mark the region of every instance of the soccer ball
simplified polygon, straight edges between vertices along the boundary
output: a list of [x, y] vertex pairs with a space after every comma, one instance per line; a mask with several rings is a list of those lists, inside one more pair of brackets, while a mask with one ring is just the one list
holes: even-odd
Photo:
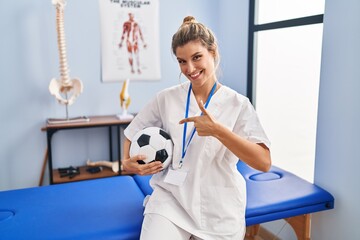
[[162, 129], [158, 127], [147, 127], [135, 134], [131, 141], [130, 150], [130, 157], [141, 154], [146, 156], [146, 159], [138, 160], [138, 164], [143, 164], [150, 163], [154, 161], [162, 161], [164, 169], [169, 166], [172, 160], [173, 148], [173, 143], [171, 139], [169, 134]]

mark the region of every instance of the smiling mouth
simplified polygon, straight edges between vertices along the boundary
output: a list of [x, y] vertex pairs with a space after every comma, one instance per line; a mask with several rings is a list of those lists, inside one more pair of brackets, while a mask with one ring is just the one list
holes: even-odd
[[202, 70], [198, 72], [193, 74], [189, 74], [190, 77], [194, 79], [195, 78], [199, 77], [203, 71], [204, 70]]

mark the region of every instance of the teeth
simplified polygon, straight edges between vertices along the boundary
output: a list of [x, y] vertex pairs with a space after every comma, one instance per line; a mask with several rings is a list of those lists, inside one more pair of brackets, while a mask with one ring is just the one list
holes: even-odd
[[198, 76], [199, 74], [200, 76], [200, 72], [190, 75], [193, 79], [194, 78]]

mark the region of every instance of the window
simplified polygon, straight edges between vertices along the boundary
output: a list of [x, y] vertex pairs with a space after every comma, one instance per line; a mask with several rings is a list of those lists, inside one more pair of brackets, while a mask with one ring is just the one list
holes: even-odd
[[261, 121], [272, 143], [271, 151], [273, 164], [289, 171], [313, 183], [315, 153], [318, 95], [319, 86], [322, 42], [322, 27], [324, 4], [324, 0], [250, 0], [249, 54], [248, 83], [247, 95], [252, 101], [259, 115]]

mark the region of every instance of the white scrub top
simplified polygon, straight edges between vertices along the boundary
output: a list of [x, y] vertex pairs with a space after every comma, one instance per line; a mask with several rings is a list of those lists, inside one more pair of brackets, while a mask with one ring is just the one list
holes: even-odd
[[[230, 239], [234, 235], [243, 236], [245, 232], [246, 187], [244, 179], [235, 166], [239, 159], [214, 137], [199, 137], [196, 132], [185, 154], [182, 169], [177, 169], [182, 153], [183, 125], [178, 122], [184, 118], [188, 90], [190, 82], [185, 83], [163, 90], [139, 112], [123, 133], [130, 141], [137, 132], [145, 127], [156, 126], [164, 129], [171, 137], [174, 144], [173, 161], [169, 168], [187, 173], [185, 181], [179, 186], [164, 182], [169, 169], [164, 170], [154, 175], [150, 180], [150, 184], [154, 190], [145, 207], [145, 214], [150, 213], [160, 214], [187, 231], [198, 237], [205, 239]], [[256, 113], [248, 98], [223, 85], [214, 94], [208, 106], [207, 110], [216, 120], [230, 129], [235, 133], [248, 140], [255, 143], [263, 143], [269, 147], [270, 143], [259, 121]], [[195, 97], [191, 92], [189, 111], [189, 116], [200, 115], [201, 112], [196, 102]], [[188, 123], [187, 138], [191, 133], [194, 123]]]

